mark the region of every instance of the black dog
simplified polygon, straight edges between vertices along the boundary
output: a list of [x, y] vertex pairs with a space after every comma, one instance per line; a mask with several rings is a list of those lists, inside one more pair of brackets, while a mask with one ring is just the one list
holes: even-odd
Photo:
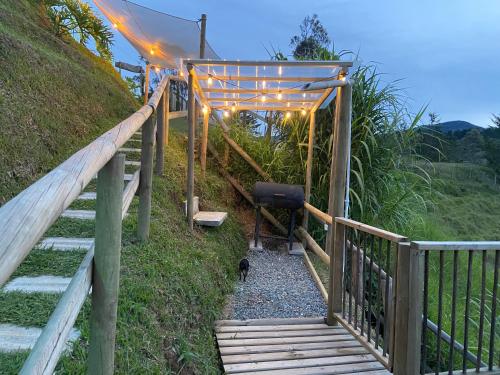
[[240, 281], [241, 281], [241, 277], [243, 274], [243, 281], [246, 281], [247, 273], [248, 275], [249, 265], [249, 261], [245, 258], [241, 260], [239, 264], [240, 277]]

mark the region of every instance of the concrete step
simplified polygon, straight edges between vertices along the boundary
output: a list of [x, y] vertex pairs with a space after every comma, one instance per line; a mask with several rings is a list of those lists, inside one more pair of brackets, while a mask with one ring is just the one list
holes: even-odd
[[125, 165], [134, 166], [140, 167], [141, 166], [141, 162], [139, 161], [134, 161], [126, 160], [125, 163]]
[[[124, 181], [131, 181], [133, 178], [133, 174], [124, 174]], [[93, 179], [97, 179], [97, 175], [93, 177]]]
[[91, 210], [76, 210], [66, 209], [61, 216], [62, 217], [75, 219], [86, 220], [95, 220], [95, 215], [96, 215], [95, 211]]
[[[32, 349], [41, 333], [43, 329], [35, 327], [23, 327], [10, 324], [0, 324], [0, 352], [7, 353], [22, 351], [26, 351]], [[65, 350], [70, 351], [72, 347], [72, 343], [76, 341], [80, 336], [80, 332], [76, 329], [72, 328], [69, 335]]]
[[227, 212], [216, 212], [200, 211], [194, 215], [193, 219], [196, 224], [204, 226], [217, 227], [221, 225], [227, 217]]
[[131, 148], [123, 147], [119, 149], [118, 152], [131, 153], [141, 153], [141, 149], [139, 148]]
[[94, 244], [94, 238], [75, 238], [53, 237], [48, 237], [41, 241], [36, 247], [36, 248], [44, 250], [69, 251], [83, 250], [87, 251], [91, 249]]
[[78, 198], [78, 200], [96, 200], [96, 192], [83, 192]]
[[3, 291], [6, 292], [38, 293], [63, 293], [67, 288], [72, 279], [67, 277], [45, 275], [47, 276], [40, 276], [32, 277], [24, 276], [15, 278], [4, 286]]

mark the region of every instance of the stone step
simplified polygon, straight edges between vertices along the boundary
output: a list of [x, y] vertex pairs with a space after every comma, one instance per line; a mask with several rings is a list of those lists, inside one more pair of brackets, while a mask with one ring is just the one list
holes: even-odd
[[96, 200], [96, 192], [83, 192], [78, 198], [78, 200]]
[[[124, 174], [124, 181], [131, 181], [133, 178], [133, 174]], [[96, 174], [93, 178], [93, 179], [97, 179], [97, 175]]]
[[36, 247], [42, 250], [70, 251], [83, 250], [88, 251], [93, 247], [94, 243], [94, 238], [75, 238], [53, 237], [48, 237], [41, 241]]
[[38, 293], [63, 293], [67, 288], [72, 278], [57, 276], [46, 275], [44, 276], [31, 277], [25, 276], [15, 278], [4, 286], [3, 291], [6, 292]]
[[227, 217], [227, 212], [214, 212], [204, 211], [200, 211], [194, 215], [193, 219], [196, 224], [204, 226], [217, 227], [221, 225]]
[[[43, 329], [35, 327], [23, 327], [10, 324], [0, 324], [0, 352], [7, 353], [22, 351], [26, 351], [32, 349], [41, 333]], [[80, 336], [80, 332], [73, 327], [70, 332], [68, 340], [66, 343], [65, 351], [70, 351], [72, 347], [72, 343], [76, 341]]]
[[96, 214], [94, 210], [78, 210], [66, 209], [61, 216], [62, 217], [75, 219], [86, 220], [95, 220], [95, 216]]

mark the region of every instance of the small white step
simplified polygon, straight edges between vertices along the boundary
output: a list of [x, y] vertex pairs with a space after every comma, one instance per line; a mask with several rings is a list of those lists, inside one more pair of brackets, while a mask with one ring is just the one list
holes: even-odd
[[[24, 327], [7, 324], [0, 324], [0, 352], [7, 353], [22, 351], [26, 351], [32, 349], [41, 333], [43, 329], [34, 327]], [[72, 328], [69, 335], [65, 350], [67, 351], [71, 350], [72, 344], [74, 342], [80, 337], [80, 333], [76, 328]]]
[[133, 153], [141, 153], [141, 149], [139, 148], [130, 148], [122, 147], [124, 148], [119, 148], [118, 152]]
[[141, 162], [139, 161], [134, 161], [126, 160], [125, 163], [125, 165], [134, 166], [140, 167], [141, 166]]
[[80, 200], [96, 200], [96, 192], [84, 192], [77, 198]]
[[227, 212], [218, 212], [200, 211], [194, 215], [193, 219], [196, 224], [204, 226], [217, 227], [221, 225], [227, 217]]
[[[131, 181], [133, 178], [133, 174], [124, 174], [124, 181]], [[93, 179], [97, 179], [97, 175], [95, 175]], [[94, 194], [96, 194], [95, 192]]]
[[94, 238], [74, 238], [54, 237], [50, 237], [43, 240], [36, 246], [38, 249], [45, 250], [68, 251], [83, 250], [88, 251], [93, 247], [94, 243]]
[[141, 143], [142, 141], [142, 139], [134, 138], [130, 138], [127, 142]]
[[61, 216], [62, 217], [75, 219], [88, 220], [95, 220], [95, 215], [96, 215], [95, 211], [91, 210], [75, 210], [67, 209], [69, 210], [65, 210]]
[[3, 291], [6, 292], [39, 293], [63, 293], [67, 288], [72, 278], [57, 276], [48, 276], [29, 277], [25, 276], [15, 278], [4, 286]]

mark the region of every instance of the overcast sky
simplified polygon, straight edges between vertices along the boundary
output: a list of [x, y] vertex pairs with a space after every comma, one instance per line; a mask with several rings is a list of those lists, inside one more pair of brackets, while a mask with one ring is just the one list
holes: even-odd
[[[272, 46], [288, 54], [290, 37], [299, 32], [299, 25], [305, 16], [316, 13], [334, 41], [336, 50], [350, 50], [358, 53], [363, 62], [376, 62], [387, 80], [404, 79], [399, 85], [404, 88], [414, 111], [424, 105], [440, 115], [442, 121], [463, 120], [482, 126], [489, 126], [491, 113], [500, 113], [500, 0], [421, 0], [417, 1], [397, 0], [205, 0], [134, 0], [138, 4], [188, 19], [198, 19], [201, 13], [208, 14], [207, 39], [221, 58], [260, 59], [269, 58], [265, 48]], [[114, 49], [115, 59], [137, 62], [137, 54], [125, 40], [117, 35]]]

